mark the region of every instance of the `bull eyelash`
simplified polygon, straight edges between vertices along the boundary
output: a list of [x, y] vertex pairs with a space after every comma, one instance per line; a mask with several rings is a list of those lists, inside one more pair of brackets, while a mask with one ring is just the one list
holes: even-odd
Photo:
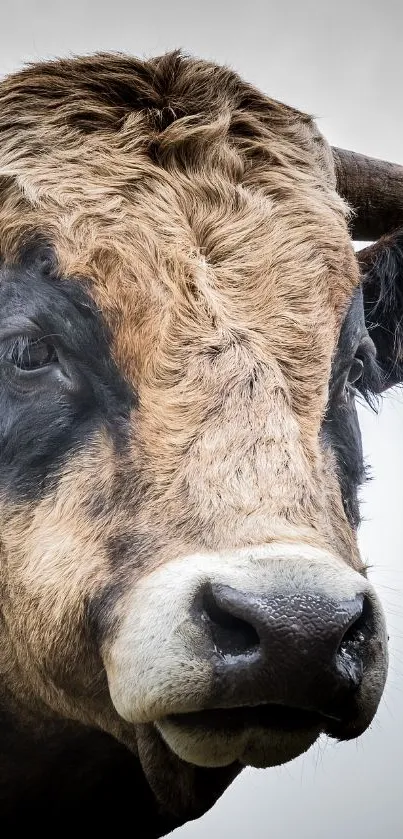
[[57, 333], [49, 334], [35, 338], [25, 334], [15, 336], [11, 339], [0, 342], [0, 361], [8, 361], [12, 358], [15, 358], [18, 362], [22, 361], [24, 352], [28, 349], [29, 354], [29, 346], [45, 342], [49, 339], [53, 339], [59, 337]]
[[1, 342], [0, 347], [0, 356], [1, 360], [9, 361], [10, 359], [15, 358], [19, 361], [21, 361], [24, 353], [32, 341], [27, 335], [20, 335], [10, 340]]

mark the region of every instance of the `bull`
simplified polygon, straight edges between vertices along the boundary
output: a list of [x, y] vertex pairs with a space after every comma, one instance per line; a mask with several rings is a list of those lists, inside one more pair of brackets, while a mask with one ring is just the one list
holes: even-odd
[[[354, 398], [358, 395], [372, 403], [385, 389], [402, 381], [403, 172], [400, 167], [329, 147], [309, 116], [268, 98], [228, 69], [173, 53], [146, 62], [115, 54], [58, 60], [27, 67], [0, 83], [0, 462], [1, 642], [0, 646], [1, 824], [15, 827], [23, 824], [103, 827], [133, 822], [142, 837], [158, 837], [209, 809], [244, 766], [267, 767], [285, 763], [309, 749], [322, 733], [342, 741], [357, 737], [372, 723], [387, 675], [387, 635], [382, 608], [358, 551], [359, 489], [366, 476]], [[377, 241], [355, 256], [353, 239]]]

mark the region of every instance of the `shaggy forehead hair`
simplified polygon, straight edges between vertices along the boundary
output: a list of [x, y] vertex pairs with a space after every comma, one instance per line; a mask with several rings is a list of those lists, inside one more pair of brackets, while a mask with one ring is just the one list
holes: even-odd
[[[255, 252], [267, 243], [264, 230], [272, 213], [272, 200], [285, 204], [288, 221], [299, 230], [299, 243], [312, 253], [312, 223], [317, 215], [330, 226], [320, 244], [326, 247], [327, 268], [339, 270], [340, 242], [334, 232], [334, 211], [343, 215], [345, 207], [336, 194], [331, 152], [309, 117], [264, 96], [228, 69], [172, 53], [146, 62], [119, 55], [106, 55], [38, 64], [4, 80], [0, 86], [1, 185], [2, 189], [1, 248], [6, 255], [23, 230], [43, 224], [42, 234], [52, 233], [61, 251], [66, 240], [88, 259], [97, 238], [103, 242], [102, 270], [106, 272], [108, 248], [113, 244], [114, 257], [137, 259], [137, 279], [141, 281], [141, 269], [159, 258], [153, 247], [156, 232], [167, 256], [203, 254], [212, 265], [221, 266], [225, 260], [241, 265], [242, 274], [261, 268]], [[248, 244], [260, 233], [258, 247]], [[273, 263], [277, 256], [270, 241]], [[127, 241], [135, 231], [136, 242]]]
[[[229, 70], [173, 53], [146, 63], [117, 54], [39, 64], [5, 80], [0, 87], [1, 194], [0, 237], [3, 258], [11, 258], [35, 231], [54, 243], [61, 272], [90, 280], [93, 293], [114, 335], [114, 352], [122, 371], [132, 382], [141, 383], [143, 403], [155, 419], [155, 429], [148, 428], [149, 439], [170, 424], [166, 404], [155, 402], [155, 387], [169, 386], [176, 413], [171, 419], [171, 433], [177, 425], [186, 367], [188, 394], [199, 393], [192, 411], [203, 414], [202, 378], [206, 380], [206, 356], [221, 355], [222, 373], [215, 369], [216, 396], [222, 401], [219, 382], [228, 382], [232, 375], [255, 376], [257, 365], [270, 363], [307, 432], [317, 437], [337, 329], [359, 275], [347, 233], [345, 205], [336, 193], [330, 152], [308, 116], [265, 97]], [[210, 412], [214, 387], [207, 383]], [[183, 411], [189, 426], [189, 403]]]

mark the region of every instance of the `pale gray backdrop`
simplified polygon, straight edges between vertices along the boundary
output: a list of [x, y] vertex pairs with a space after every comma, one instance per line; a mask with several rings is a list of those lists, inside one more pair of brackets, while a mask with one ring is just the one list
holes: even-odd
[[[333, 2], [245, 0], [181, 0], [67, 0], [0, 0], [0, 75], [16, 69], [26, 61], [74, 53], [118, 49], [146, 57], [175, 47], [231, 66], [270, 95], [317, 115], [321, 129], [332, 143], [403, 163], [403, 100], [402, 41], [403, 5], [401, 0]], [[385, 399], [378, 417], [363, 407], [360, 412], [366, 456], [372, 465], [374, 479], [363, 491], [365, 521], [359, 534], [364, 558], [373, 565], [372, 577], [384, 599], [391, 638], [391, 669], [386, 693], [374, 725], [359, 741], [343, 745], [323, 741], [307, 755], [280, 769], [245, 771], [206, 817], [175, 832], [173, 839], [289, 839], [403, 839], [403, 398], [394, 392]], [[133, 808], [133, 834], [138, 835]]]

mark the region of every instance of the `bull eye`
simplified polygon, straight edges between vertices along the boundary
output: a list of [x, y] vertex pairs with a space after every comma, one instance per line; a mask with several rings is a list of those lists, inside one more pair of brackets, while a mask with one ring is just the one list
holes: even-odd
[[356, 356], [353, 361], [350, 367], [348, 374], [348, 384], [355, 384], [359, 381], [363, 374], [364, 367], [364, 363], [362, 359]]
[[23, 336], [14, 341], [5, 358], [18, 369], [25, 372], [31, 372], [36, 371], [58, 362], [58, 355], [55, 346], [45, 340], [34, 340]]

